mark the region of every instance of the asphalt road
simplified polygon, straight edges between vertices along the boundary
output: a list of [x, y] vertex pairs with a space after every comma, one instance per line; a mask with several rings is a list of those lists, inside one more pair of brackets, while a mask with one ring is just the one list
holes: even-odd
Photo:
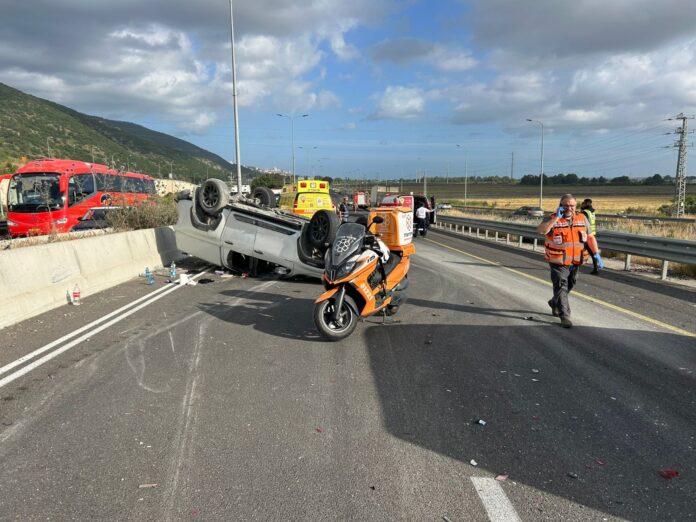
[[[369, 318], [343, 343], [323, 343], [312, 323], [312, 305], [322, 288], [313, 280], [242, 279], [200, 274], [198, 286], [166, 286], [163, 274], [152, 287], [138, 279], [98, 295], [84, 297], [82, 307], [66, 306], [0, 332], [0, 520], [436, 520], [682, 520], [696, 517], [696, 356], [695, 291], [609, 271], [597, 278], [583, 273], [572, 301], [574, 329], [562, 330], [549, 312], [548, 269], [537, 254], [434, 233], [418, 241], [411, 273], [410, 299], [390, 325]], [[13, 361], [87, 325], [85, 329], [15, 367]], [[680, 476], [666, 480], [660, 470], [677, 470]], [[149, 294], [139, 310], [128, 304]], [[25, 370], [42, 357], [47, 362]]]

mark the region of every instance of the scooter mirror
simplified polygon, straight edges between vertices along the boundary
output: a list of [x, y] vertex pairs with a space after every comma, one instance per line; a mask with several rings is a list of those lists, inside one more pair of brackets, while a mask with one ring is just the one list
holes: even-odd
[[374, 217], [373, 222], [373, 223], [380, 224], [384, 222], [384, 218], [381, 216], [378, 215]]

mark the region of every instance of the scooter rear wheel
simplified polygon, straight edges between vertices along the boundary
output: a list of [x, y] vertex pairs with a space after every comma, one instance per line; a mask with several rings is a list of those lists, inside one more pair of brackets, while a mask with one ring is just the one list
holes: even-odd
[[325, 300], [315, 305], [314, 312], [314, 322], [321, 335], [330, 341], [337, 341], [346, 338], [353, 332], [357, 325], [359, 316], [357, 306], [352, 298], [346, 295], [343, 301], [342, 307], [340, 312], [341, 324], [334, 320], [335, 300], [333, 297]]

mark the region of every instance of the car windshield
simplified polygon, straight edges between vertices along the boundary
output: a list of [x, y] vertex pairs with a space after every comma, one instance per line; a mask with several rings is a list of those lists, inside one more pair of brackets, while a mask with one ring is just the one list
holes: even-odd
[[59, 174], [43, 173], [32, 173], [14, 175], [10, 183], [8, 193], [8, 210], [14, 212], [23, 212], [28, 213], [53, 211], [63, 209], [65, 201], [65, 194], [60, 191]]
[[337, 266], [343, 263], [347, 258], [351, 256], [362, 246], [363, 240], [366, 234], [366, 227], [357, 223], [343, 223], [337, 230], [336, 236], [331, 248], [332, 266]]

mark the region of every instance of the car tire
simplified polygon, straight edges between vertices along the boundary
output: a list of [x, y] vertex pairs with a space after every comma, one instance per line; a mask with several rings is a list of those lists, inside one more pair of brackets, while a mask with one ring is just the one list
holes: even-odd
[[338, 228], [340, 224], [340, 220], [336, 214], [325, 210], [318, 210], [312, 217], [308, 226], [308, 240], [310, 245], [315, 248], [323, 250], [327, 244], [331, 243], [335, 237]]
[[197, 191], [197, 202], [201, 209], [208, 215], [213, 216], [219, 214], [224, 207], [229, 203], [229, 192], [227, 186], [222, 180], [212, 178], [204, 181]]
[[256, 188], [255, 188], [252, 194], [252, 199], [255, 200], [258, 205], [264, 206], [272, 208], [276, 207], [276, 196], [270, 188], [261, 186]]

